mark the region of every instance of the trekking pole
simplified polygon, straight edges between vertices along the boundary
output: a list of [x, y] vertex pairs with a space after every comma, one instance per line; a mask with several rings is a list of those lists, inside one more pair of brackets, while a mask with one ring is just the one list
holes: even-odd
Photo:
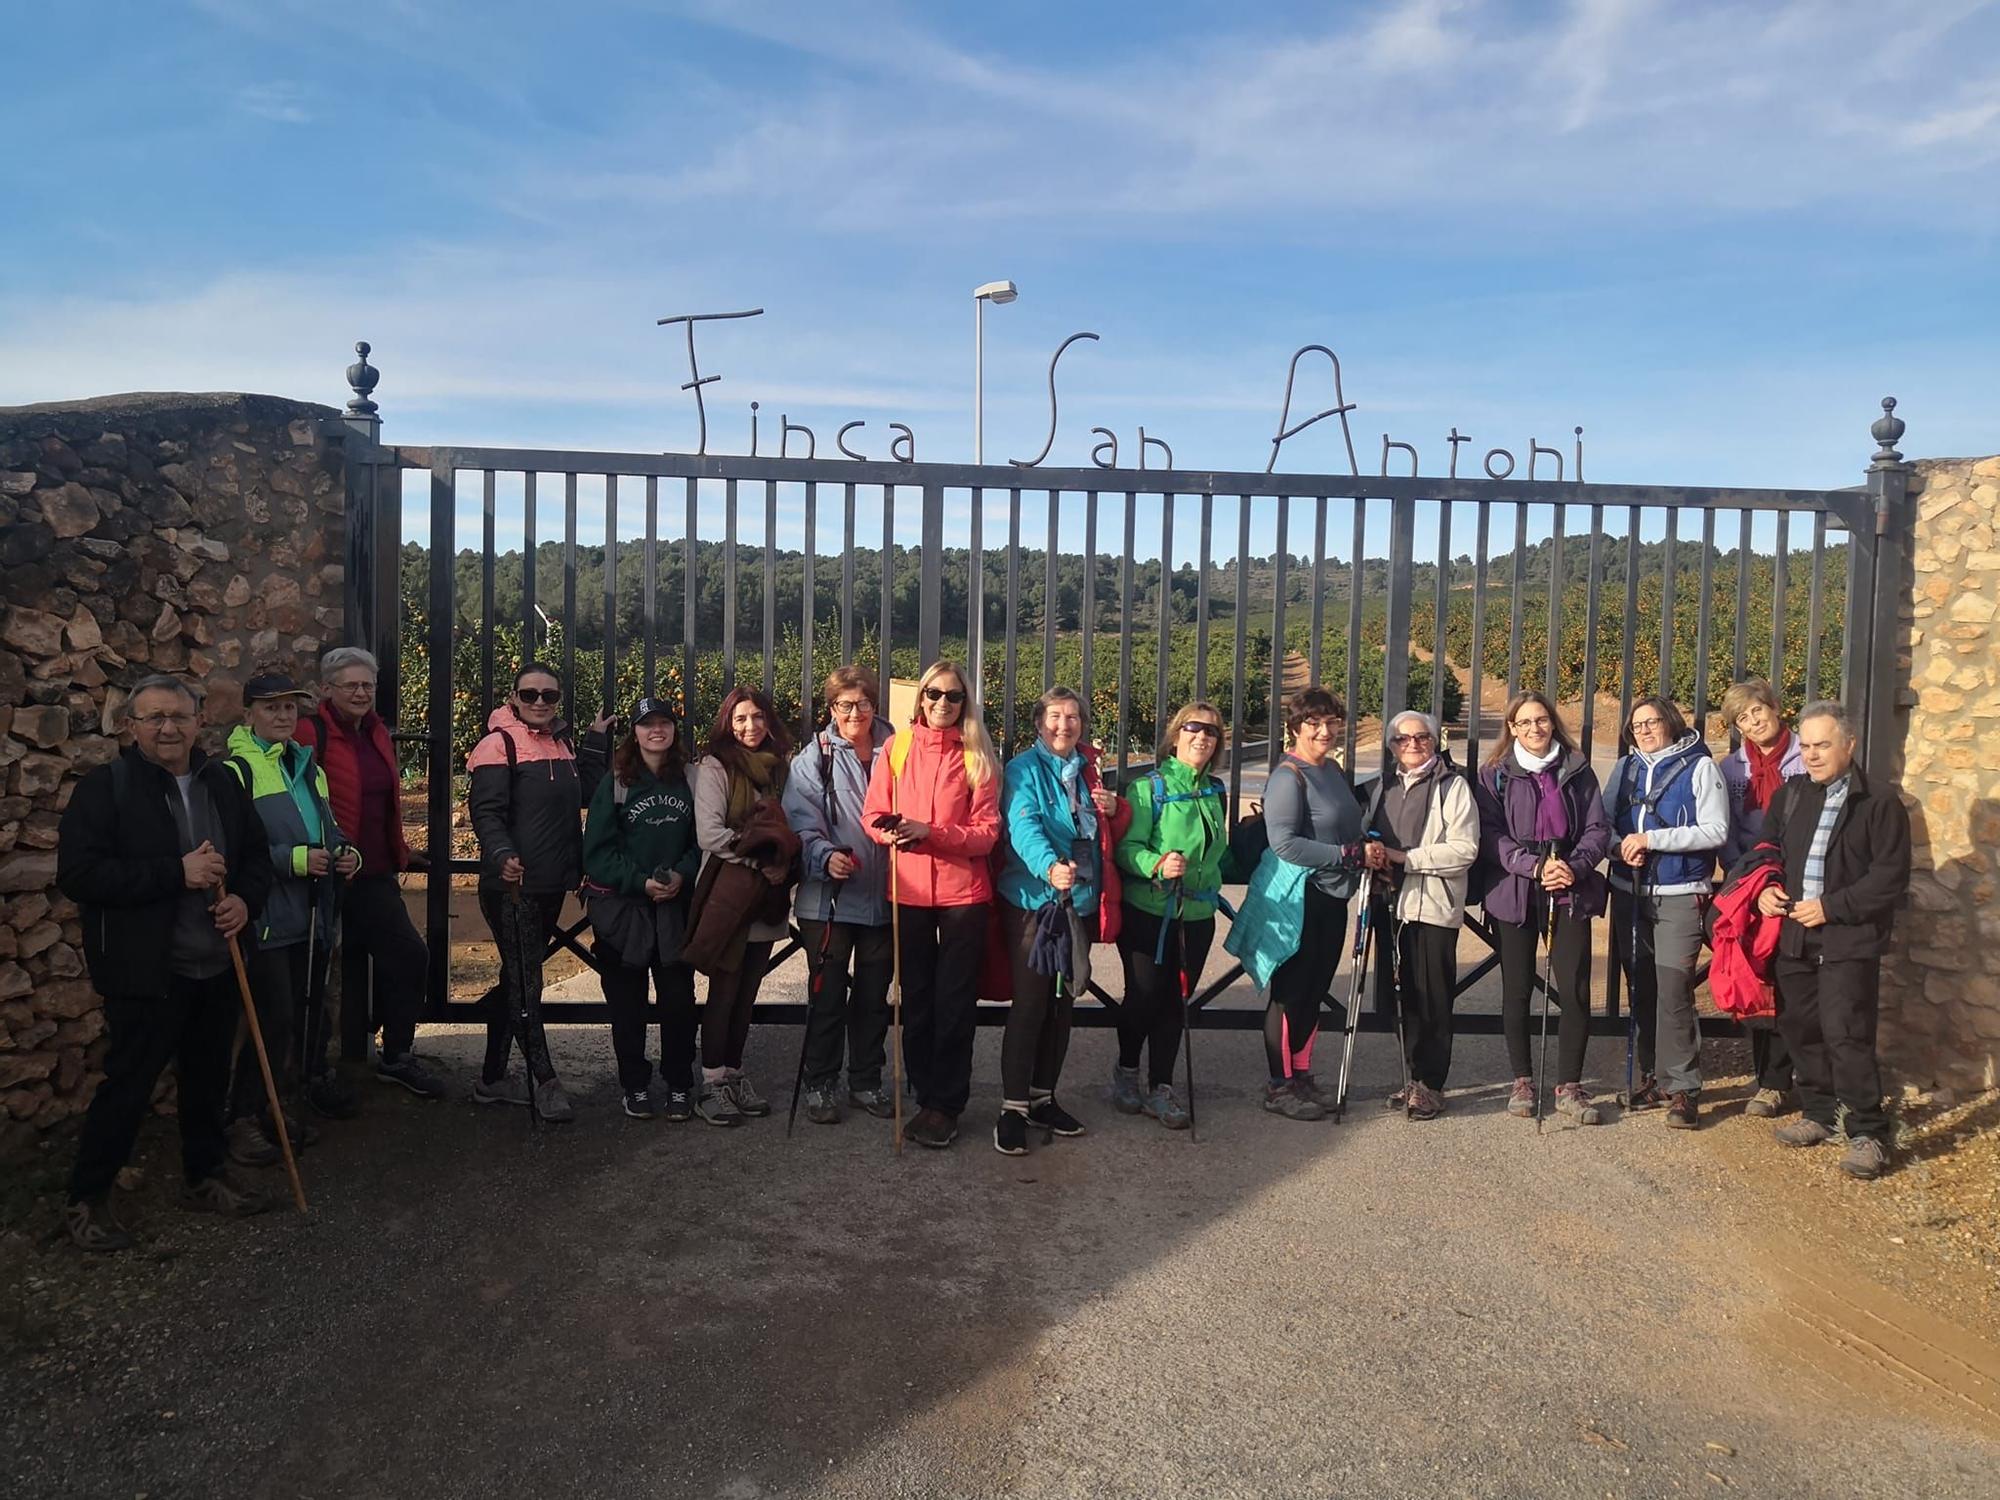
[[1350, 992], [1344, 1026], [1343, 1052], [1334, 1113], [1336, 1123], [1342, 1120], [1347, 1099], [1351, 1066], [1359, 1021], [1361, 984], [1366, 965], [1372, 931], [1369, 906], [1373, 891], [1372, 872], [1363, 868], [1357, 892], [1358, 917], [1351, 959]]
[[505, 909], [510, 919], [505, 925], [511, 926], [512, 945], [515, 951], [516, 987], [515, 1022], [518, 1030], [524, 1065], [526, 1092], [531, 1124], [531, 1134], [537, 1134], [541, 1119], [535, 1093], [536, 1085], [530, 1043], [530, 1015], [527, 970], [529, 952], [525, 931], [524, 903], [520, 883], [510, 884]]
[[[1539, 1069], [1534, 1085], [1535, 1100], [1534, 1115], [1538, 1136], [1543, 1129], [1542, 1090], [1547, 1078], [1547, 1051], [1549, 1036], [1549, 1022], [1554, 1000], [1552, 957], [1556, 912], [1555, 897], [1542, 886], [1541, 892], [1547, 911], [1544, 934], [1544, 960], [1541, 978], [1543, 1001]], [[1539, 887], [1541, 877], [1554, 854], [1553, 845], [1546, 845], [1536, 868], [1536, 880]]]
[[903, 1148], [903, 1060], [901, 1014], [902, 994], [901, 972], [900, 915], [897, 846], [891, 844], [890, 849], [891, 882], [893, 995], [892, 1018], [893, 1149], [895, 1156], [901, 1156]]
[[1401, 939], [1405, 926], [1396, 913], [1395, 897], [1392, 893], [1390, 900], [1390, 942], [1389, 957], [1396, 1036], [1403, 1077], [1402, 1097], [1407, 1115], [1412, 1108], [1411, 1093], [1415, 1080], [1410, 1064], [1404, 1013], [1404, 1002], [1401, 984]]
[[1193, 1079], [1191, 1035], [1193, 1028], [1192, 977], [1188, 970], [1184, 909], [1185, 903], [1184, 876], [1175, 879], [1175, 921], [1177, 941], [1177, 969], [1179, 977], [1183, 1025], [1184, 1068], [1188, 1096], [1189, 1136], [1191, 1143], [1195, 1140], [1196, 1119], [1195, 1110], [1195, 1087]]
[[808, 1012], [804, 1027], [794, 1087], [786, 1128], [787, 1139], [792, 1135], [802, 1090], [814, 1007], [821, 995], [837, 905], [840, 883], [836, 881], [829, 897], [827, 916], [819, 945], [818, 960], [809, 983], [808, 996]]
[[1630, 1109], [1634, 1093], [1637, 1028], [1636, 995], [1636, 976], [1638, 969], [1641, 911], [1640, 910], [1643, 864], [1631, 868], [1630, 878], [1632, 887], [1630, 897], [1632, 908], [1626, 969], [1627, 1009], [1626, 1089], [1617, 1101], [1621, 1108]]
[[[237, 937], [232, 934], [226, 941], [237, 982], [249, 1034], [258, 1063], [296, 1206], [302, 1215], [307, 1212], [307, 1202], [257, 1014], [245, 963]], [[222, 884], [217, 883], [211, 909], [228, 894]]]

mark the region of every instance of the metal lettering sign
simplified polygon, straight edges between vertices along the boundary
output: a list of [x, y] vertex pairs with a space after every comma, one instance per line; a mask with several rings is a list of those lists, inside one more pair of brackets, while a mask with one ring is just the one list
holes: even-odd
[[[1273, 473], [1284, 443], [1326, 418], [1338, 417], [1351, 474], [1361, 476], [1350, 417], [1359, 407], [1345, 397], [1340, 359], [1329, 346], [1316, 343], [1298, 348], [1289, 361], [1281, 409], [1264, 472]], [[694, 394], [698, 424], [697, 457], [707, 454], [708, 424], [702, 388], [722, 378], [700, 373], [695, 346], [696, 323], [762, 316], [760, 308], [738, 312], [686, 314], [658, 318], [657, 326], [685, 325], [690, 379], [680, 387]], [[1310, 354], [1323, 355], [1332, 369], [1334, 404], [1294, 423], [1291, 414], [1300, 361]], [[1065, 352], [1079, 341], [1099, 341], [1099, 334], [1082, 330], [1067, 337], [1054, 351], [1048, 366], [1049, 429], [1044, 444], [1034, 458], [1009, 460], [1015, 468], [1032, 469], [1042, 465], [1054, 448], [1060, 420], [1055, 371]], [[1553, 460], [1556, 481], [1583, 482], [1583, 428], [1573, 428], [1573, 463], [1566, 474], [1563, 452], [1529, 438], [1525, 479], [1536, 480], [1539, 459]], [[1388, 477], [1392, 454], [1406, 454], [1411, 478], [1421, 473], [1417, 446], [1382, 433], [1379, 476]], [[1091, 463], [1100, 468], [1117, 468], [1120, 448], [1116, 434], [1106, 427], [1092, 427], [1089, 434], [1102, 439], [1091, 451]], [[793, 434], [803, 437], [808, 460], [816, 456], [816, 436], [810, 427], [790, 422], [788, 414], [780, 414], [780, 458], [789, 457]], [[1486, 477], [1501, 481], [1512, 476], [1518, 464], [1514, 451], [1494, 446], [1482, 456]], [[891, 460], [907, 464], [916, 463], [916, 435], [909, 425], [892, 421]], [[1143, 426], [1138, 429], [1138, 468], [1145, 471], [1149, 450], [1160, 450], [1168, 470], [1174, 467], [1173, 451], [1164, 439], [1148, 434]], [[847, 436], [866, 426], [864, 419], [842, 424], [835, 438], [837, 450], [846, 458], [865, 461], [869, 456], [849, 446]], [[1446, 437], [1449, 478], [1457, 478], [1460, 446], [1474, 440], [1454, 426]], [[750, 401], [749, 456], [759, 457], [759, 401]]]

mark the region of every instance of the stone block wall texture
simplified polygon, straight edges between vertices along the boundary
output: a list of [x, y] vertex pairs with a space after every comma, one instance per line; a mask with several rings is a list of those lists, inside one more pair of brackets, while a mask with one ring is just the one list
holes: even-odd
[[1908, 679], [1902, 783], [1912, 820], [1914, 870], [1909, 908], [1899, 916], [1892, 954], [1884, 961], [1880, 1043], [1885, 1062], [1908, 1083], [1976, 1089], [2000, 1085], [2000, 864], [2000, 535], [2000, 458], [1920, 461], [1913, 480], [1912, 592], [1903, 610]]
[[211, 751], [241, 714], [241, 683], [265, 664], [310, 674], [320, 652], [341, 640], [345, 489], [338, 444], [321, 435], [331, 408], [255, 395], [138, 394], [68, 404], [0, 408], [0, 897], [0, 1121], [46, 1127], [83, 1109], [99, 1078], [104, 1026], [101, 1005], [84, 974], [78, 909], [54, 887], [57, 822], [80, 777], [118, 754], [117, 717], [130, 683], [154, 671], [196, 679], [206, 688], [204, 742]]

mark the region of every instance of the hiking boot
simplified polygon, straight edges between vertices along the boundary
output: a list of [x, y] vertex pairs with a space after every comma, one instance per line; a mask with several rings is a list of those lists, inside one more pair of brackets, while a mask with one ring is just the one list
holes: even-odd
[[513, 1105], [525, 1107], [529, 1102], [528, 1090], [525, 1081], [517, 1076], [508, 1075], [491, 1082], [482, 1079], [473, 1085], [470, 1096], [474, 1103], [484, 1105]]
[[1779, 1143], [1788, 1147], [1805, 1148], [1815, 1147], [1831, 1139], [1835, 1132], [1829, 1127], [1806, 1117], [1774, 1130], [1774, 1139]]
[[841, 1113], [833, 1086], [815, 1086], [804, 1090], [804, 1105], [807, 1118], [814, 1124], [833, 1124], [841, 1122]]
[[995, 1149], [1001, 1153], [1012, 1156], [1023, 1156], [1028, 1154], [1028, 1117], [1014, 1110], [1003, 1108], [997, 1119], [993, 1136]]
[[957, 1118], [937, 1109], [926, 1108], [919, 1111], [906, 1129], [906, 1137], [914, 1143], [933, 1149], [943, 1149], [949, 1147], [957, 1136]]
[[855, 1107], [861, 1109], [874, 1118], [883, 1119], [892, 1118], [895, 1108], [893, 1096], [887, 1091], [879, 1087], [868, 1089], [854, 1089], [849, 1091], [849, 1103]]
[[1412, 1081], [1406, 1081], [1404, 1085], [1384, 1100], [1384, 1108], [1390, 1110], [1402, 1108], [1407, 1110], [1410, 1106], [1411, 1093], [1416, 1086]]
[[1874, 1137], [1863, 1136], [1853, 1139], [1839, 1164], [1841, 1170], [1849, 1176], [1862, 1180], [1873, 1180], [1890, 1168], [1892, 1161], [1891, 1153], [1883, 1142]]
[[1326, 1114], [1335, 1113], [1339, 1103], [1336, 1091], [1322, 1087], [1310, 1072], [1294, 1073], [1291, 1081], [1293, 1087], [1318, 1104]]
[[1110, 1101], [1117, 1112], [1128, 1115], [1140, 1114], [1144, 1105], [1144, 1095], [1141, 1088], [1138, 1068], [1114, 1063], [1110, 1097]]
[[1760, 1087], [1744, 1106], [1745, 1115], [1754, 1118], [1773, 1118], [1785, 1112], [1787, 1107], [1787, 1097], [1785, 1091]]
[[1669, 1104], [1669, 1096], [1660, 1089], [1654, 1076], [1646, 1075], [1637, 1087], [1627, 1098], [1625, 1107], [1635, 1113], [1665, 1107]]
[[718, 1127], [734, 1127], [743, 1123], [744, 1116], [727, 1085], [709, 1084], [704, 1080], [694, 1101], [694, 1110], [705, 1122]]
[[1673, 1129], [1697, 1129], [1700, 1125], [1700, 1119], [1698, 1101], [1695, 1095], [1686, 1091], [1677, 1091], [1671, 1095], [1667, 1109], [1666, 1126]]
[[400, 1085], [419, 1097], [428, 1100], [443, 1099], [447, 1091], [443, 1082], [416, 1060], [413, 1053], [406, 1052], [398, 1056], [380, 1055], [375, 1065], [375, 1075], [379, 1082]]
[[1065, 1110], [1051, 1096], [1031, 1103], [1028, 1113], [1028, 1120], [1038, 1127], [1062, 1137], [1077, 1137], [1085, 1133], [1085, 1127], [1083, 1123]]
[[535, 1112], [543, 1122], [561, 1124], [572, 1123], [576, 1117], [574, 1108], [557, 1076], [552, 1074], [548, 1078], [537, 1080], [533, 1083]]
[[1602, 1123], [1601, 1110], [1592, 1102], [1591, 1096], [1580, 1083], [1559, 1084], [1555, 1092], [1554, 1112], [1580, 1126], [1594, 1126]]
[[1284, 1083], [1267, 1085], [1263, 1106], [1265, 1110], [1291, 1120], [1312, 1121], [1326, 1118], [1326, 1109], [1308, 1094], [1300, 1090], [1296, 1079]]
[[190, 1211], [211, 1212], [238, 1217], [247, 1217], [263, 1213], [276, 1206], [276, 1200], [259, 1188], [246, 1186], [232, 1182], [222, 1173], [184, 1187], [181, 1199], [182, 1206]]
[[676, 1123], [685, 1122], [692, 1118], [694, 1112], [691, 1091], [685, 1088], [675, 1088], [667, 1091], [664, 1107], [661, 1112], [666, 1121]]
[[245, 1166], [262, 1167], [277, 1163], [283, 1157], [279, 1146], [266, 1135], [260, 1122], [253, 1116], [245, 1116], [231, 1122], [226, 1129], [225, 1134], [230, 1159]]
[[736, 1105], [743, 1115], [753, 1117], [765, 1117], [771, 1114], [771, 1105], [754, 1088], [745, 1074], [738, 1071], [731, 1074], [724, 1087], [729, 1089]]
[[644, 1088], [634, 1091], [628, 1091], [623, 1094], [622, 1106], [625, 1114], [630, 1118], [648, 1120], [656, 1118], [659, 1112], [649, 1090]]
[[135, 1242], [133, 1237], [116, 1218], [106, 1198], [95, 1202], [80, 1201], [69, 1204], [64, 1211], [65, 1229], [72, 1243], [84, 1251], [107, 1253], [130, 1248]]
[[359, 1113], [359, 1099], [351, 1085], [336, 1072], [329, 1071], [310, 1081], [306, 1091], [307, 1103], [313, 1112], [330, 1119], [351, 1119]]
[[1192, 1120], [1185, 1105], [1179, 1100], [1170, 1084], [1162, 1083], [1154, 1086], [1142, 1101], [1143, 1112], [1159, 1121], [1166, 1129], [1177, 1130], [1188, 1128]]
[[1515, 1079], [1507, 1101], [1507, 1114], [1521, 1118], [1534, 1118], [1537, 1108], [1537, 1089], [1532, 1077], [1523, 1076]]
[[1444, 1101], [1441, 1093], [1419, 1082], [1412, 1082], [1409, 1089], [1406, 1113], [1409, 1119], [1424, 1121], [1436, 1119], [1444, 1110]]

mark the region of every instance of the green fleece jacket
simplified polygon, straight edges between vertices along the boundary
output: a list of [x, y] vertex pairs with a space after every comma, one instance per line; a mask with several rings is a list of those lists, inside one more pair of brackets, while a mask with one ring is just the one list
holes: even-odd
[[590, 801], [583, 846], [583, 870], [589, 881], [625, 895], [644, 898], [646, 878], [663, 865], [682, 874], [685, 891], [691, 891], [701, 864], [701, 850], [695, 841], [693, 798], [685, 775], [676, 772], [666, 779], [656, 778], [641, 765], [636, 782], [625, 788], [621, 807], [616, 772], [602, 777]]
[[1124, 901], [1153, 916], [1170, 916], [1171, 883], [1154, 879], [1154, 871], [1167, 852], [1184, 854], [1189, 864], [1182, 881], [1184, 904], [1179, 914], [1193, 921], [1213, 917], [1222, 880], [1235, 877], [1227, 867], [1228, 831], [1226, 790], [1219, 778], [1196, 771], [1175, 757], [1162, 761], [1156, 774], [1134, 778], [1122, 794], [1131, 809], [1131, 822], [1114, 853], [1119, 868], [1135, 878], [1124, 886]]

